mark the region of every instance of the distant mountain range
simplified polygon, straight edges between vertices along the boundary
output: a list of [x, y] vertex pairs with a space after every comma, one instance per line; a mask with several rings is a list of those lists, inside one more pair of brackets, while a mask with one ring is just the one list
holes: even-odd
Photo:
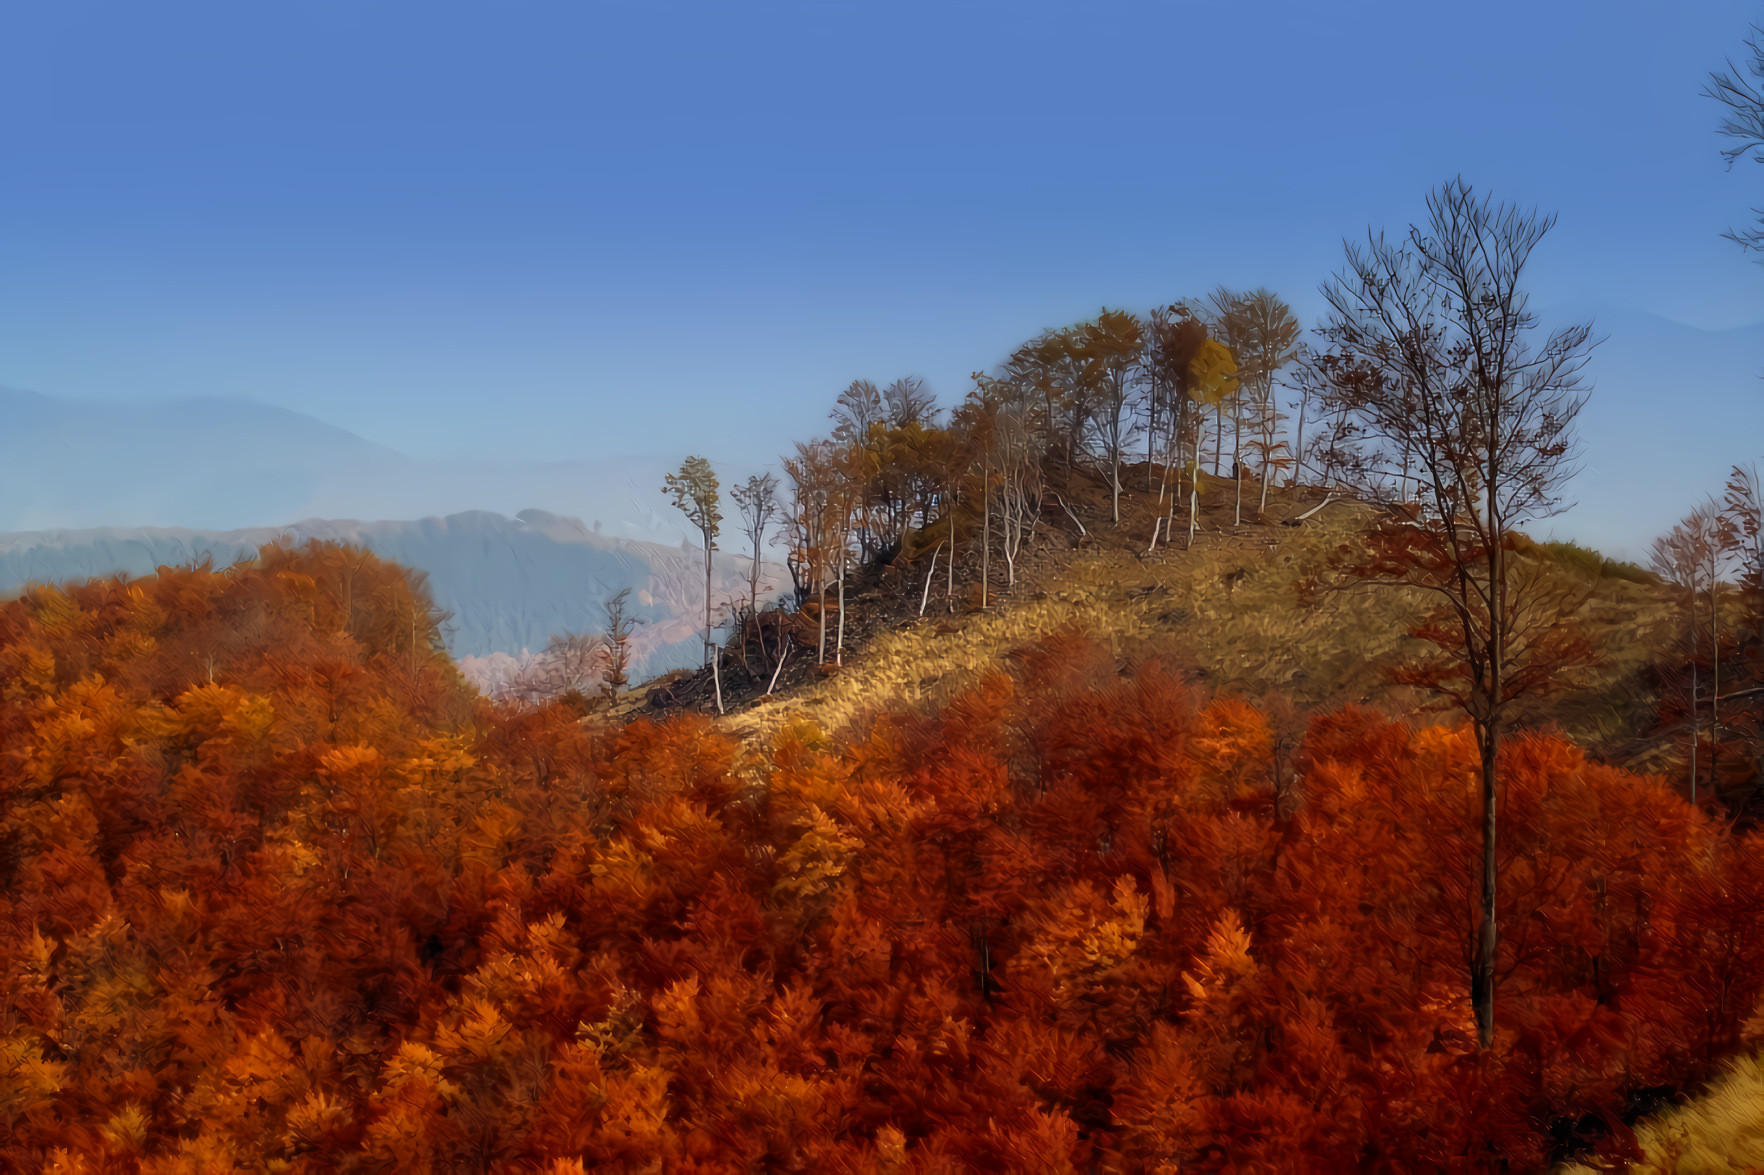
[[[604, 602], [623, 588], [631, 588], [626, 615], [645, 621], [633, 632], [633, 681], [700, 663], [704, 599], [703, 549], [602, 537], [577, 520], [529, 508], [511, 518], [480, 510], [410, 521], [361, 522], [312, 519], [287, 526], [211, 530], [147, 527], [113, 527], [0, 534], [0, 599], [14, 596], [29, 583], [59, 583], [124, 573], [136, 578], [211, 556], [216, 570], [255, 555], [259, 547], [280, 537], [300, 544], [311, 538], [358, 544], [382, 558], [428, 573], [427, 585], [436, 605], [454, 614], [446, 636], [448, 648], [468, 677], [486, 690], [505, 680], [548, 643], [551, 634], [601, 632], [605, 625]], [[720, 551], [713, 559], [713, 600], [747, 599], [751, 559]], [[789, 590], [788, 569], [776, 563], [761, 562], [762, 605]]]
[[[82, 530], [115, 537], [115, 528], [186, 528], [181, 534], [273, 533], [298, 519], [425, 519], [385, 526], [458, 528], [480, 511], [589, 520], [585, 534], [669, 546], [695, 534], [662, 498], [661, 478], [685, 456], [631, 453], [563, 462], [415, 459], [299, 412], [237, 399], [187, 399], [145, 405], [76, 400], [0, 388], [0, 532]], [[1526, 527], [1540, 537], [1570, 537], [1614, 556], [1644, 560], [1647, 544], [1685, 514], [1703, 494], [1719, 492], [1730, 465], [1764, 456], [1764, 323], [1713, 332], [1627, 308], [1581, 304], [1542, 309], [1545, 328], [1591, 317], [1605, 341], [1586, 368], [1594, 389], [1579, 422], [1583, 471], [1566, 487], [1572, 510]], [[499, 603], [482, 616], [461, 615], [461, 656], [484, 656], [544, 645], [544, 634]], [[102, 551], [121, 552], [129, 539], [83, 536], [42, 564], [46, 576], [109, 574]], [[718, 464], [726, 486], [761, 467]], [[462, 564], [436, 576], [436, 588], [465, 581]], [[413, 548], [400, 547], [411, 565], [426, 567]], [[177, 562], [176, 540], [155, 542]], [[439, 547], [420, 556], [448, 564]], [[373, 530], [372, 523], [325, 524]], [[585, 451], [608, 441], [585, 437]]]
[[[0, 387], [0, 532], [117, 527], [175, 527], [219, 531], [286, 524], [309, 518], [410, 519], [480, 510], [509, 514], [533, 507], [583, 519], [609, 536], [672, 543], [688, 535], [689, 527], [661, 496], [662, 478], [687, 454], [630, 453], [554, 462], [416, 459], [301, 413], [240, 399], [183, 399], [144, 405], [55, 397]], [[757, 470], [714, 462], [727, 482]], [[592, 453], [596, 438], [585, 438], [584, 450]]]

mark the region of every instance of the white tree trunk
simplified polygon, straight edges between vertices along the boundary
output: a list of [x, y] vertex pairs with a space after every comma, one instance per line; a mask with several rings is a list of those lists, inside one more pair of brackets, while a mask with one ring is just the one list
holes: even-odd
[[921, 606], [919, 613], [920, 617], [923, 617], [928, 601], [929, 588], [935, 573], [935, 565], [937, 556], [943, 544], [941, 540], [936, 548], [934, 548], [933, 556], [922, 595]]

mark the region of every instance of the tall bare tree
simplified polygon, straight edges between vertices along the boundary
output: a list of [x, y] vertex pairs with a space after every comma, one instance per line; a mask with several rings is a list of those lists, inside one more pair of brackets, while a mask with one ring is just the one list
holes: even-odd
[[[768, 528], [782, 509], [776, 495], [779, 482], [776, 474], [751, 475], [744, 484], [732, 488], [731, 493], [742, 519], [742, 531], [751, 544], [749, 615], [758, 619], [757, 588], [764, 537]], [[764, 627], [759, 627], [762, 657], [770, 656], [765, 647]], [[745, 644], [743, 644], [743, 657], [745, 663]]]
[[1244, 295], [1221, 285], [1206, 298], [1209, 334], [1225, 345], [1238, 363], [1239, 383], [1237, 389], [1218, 403], [1216, 410], [1220, 417], [1220, 426], [1215, 435], [1214, 475], [1220, 474], [1223, 442], [1225, 437], [1224, 419], [1228, 412], [1231, 420], [1233, 474], [1237, 484], [1237, 513], [1233, 525], [1240, 523], [1241, 503], [1241, 468], [1243, 405], [1250, 373], [1246, 367], [1250, 325], [1243, 311]]
[[1730, 725], [1744, 713], [1749, 715], [1739, 725], [1752, 749], [1756, 778], [1764, 779], [1764, 760], [1758, 755], [1764, 744], [1759, 735], [1758, 705], [1764, 698], [1764, 685], [1760, 685], [1760, 654], [1764, 652], [1764, 487], [1755, 464], [1735, 465], [1726, 486], [1722, 507], [1722, 531], [1729, 565], [1735, 573], [1740, 608], [1738, 676], [1745, 684], [1728, 696]]
[[1126, 412], [1133, 374], [1142, 363], [1145, 344], [1145, 326], [1134, 314], [1104, 308], [1096, 319], [1076, 329], [1074, 343], [1081, 355], [1097, 392], [1093, 422], [1110, 465], [1112, 520], [1119, 523], [1120, 465], [1128, 420]]
[[1234, 509], [1234, 525], [1241, 524], [1243, 435], [1246, 424], [1256, 438], [1252, 445], [1261, 452], [1261, 496], [1258, 511], [1266, 510], [1268, 470], [1280, 418], [1273, 396], [1275, 374], [1294, 359], [1300, 327], [1287, 304], [1264, 288], [1240, 293], [1220, 285], [1208, 298], [1214, 332], [1230, 347], [1237, 360], [1242, 391], [1227, 401], [1233, 417], [1233, 466], [1238, 469]]
[[1258, 288], [1241, 297], [1236, 306], [1246, 328], [1238, 358], [1249, 401], [1249, 415], [1258, 436], [1257, 445], [1261, 458], [1261, 491], [1257, 512], [1265, 512], [1273, 451], [1278, 447], [1275, 438], [1281, 418], [1274, 397], [1275, 378], [1278, 372], [1295, 360], [1298, 348], [1299, 324], [1286, 303], [1265, 288]]
[[[871, 380], [860, 379], [854, 381], [839, 394], [830, 415], [835, 424], [831, 438], [839, 444], [866, 449], [873, 444], [872, 432], [876, 427], [884, 424], [888, 417], [883, 394]], [[867, 481], [859, 511], [861, 542], [867, 559], [873, 550], [868, 525], [869, 506]]]
[[792, 487], [791, 507], [787, 520], [792, 542], [790, 566], [800, 604], [810, 591], [816, 595], [819, 616], [817, 663], [825, 664], [826, 628], [826, 590], [834, 562], [838, 529], [835, 516], [836, 470], [840, 446], [822, 437], [808, 443], [795, 442], [796, 458], [784, 458], [782, 464]]
[[989, 514], [983, 530], [990, 534], [992, 517], [997, 520], [1002, 552], [1007, 564], [1007, 583], [1013, 587], [1016, 561], [1041, 512], [1043, 490], [1042, 457], [1045, 451], [1045, 428], [1040, 407], [1016, 383], [975, 373], [975, 389], [971, 392], [962, 419], [982, 448], [981, 458], [988, 481], [985, 499]]
[[[1729, 59], [1726, 72], [1710, 72], [1710, 82], [1703, 93], [1728, 108], [1719, 132], [1733, 144], [1722, 150], [1729, 170], [1738, 159], [1749, 154], [1754, 162], [1764, 162], [1764, 84], [1764, 33], [1764, 29], [1754, 25], [1745, 45], [1750, 53], [1744, 72]], [[1753, 212], [1759, 226], [1743, 230], [1730, 230], [1723, 235], [1750, 250], [1764, 250], [1764, 208], [1754, 207]], [[1746, 72], [1757, 81], [1747, 80]]]
[[892, 382], [882, 393], [882, 398], [887, 407], [886, 423], [893, 429], [903, 429], [915, 425], [924, 428], [936, 427], [938, 412], [934, 397], [921, 377], [907, 376]]
[[679, 471], [665, 476], [663, 492], [672, 498], [672, 502], [703, 535], [705, 554], [705, 659], [712, 669], [718, 712], [723, 713], [718, 660], [713, 651], [712, 586], [712, 553], [721, 521], [718, 480], [708, 461], [702, 455], [685, 458]]
[[1005, 365], [1012, 378], [1020, 378], [1041, 390], [1049, 428], [1064, 435], [1066, 466], [1074, 467], [1102, 397], [1103, 368], [1085, 350], [1079, 327], [1060, 330], [1049, 330], [1016, 350]]
[[741, 516], [743, 533], [751, 543], [752, 561], [750, 568], [750, 610], [757, 616], [757, 587], [764, 535], [781, 508], [776, 496], [779, 480], [775, 474], [751, 475], [746, 482], [731, 489], [731, 495]]
[[605, 632], [605, 645], [609, 653], [608, 664], [601, 688], [608, 701], [616, 700], [617, 691], [628, 683], [628, 671], [631, 660], [630, 641], [634, 624], [645, 623], [641, 618], [627, 618], [625, 611], [630, 590], [627, 586], [606, 601], [607, 626]]
[[1719, 615], [1720, 576], [1742, 540], [1731, 513], [1709, 499], [1696, 507], [1666, 534], [1655, 540], [1650, 549], [1650, 569], [1685, 592], [1686, 616], [1685, 650], [1687, 685], [1686, 705], [1691, 725], [1688, 765], [1688, 793], [1693, 804], [1699, 800], [1699, 757], [1702, 730], [1701, 711], [1704, 693], [1700, 679], [1704, 655], [1701, 623], [1699, 619], [1699, 595], [1707, 600], [1709, 621], [1709, 658], [1712, 671], [1707, 693], [1710, 710], [1710, 787], [1714, 788], [1718, 766], [1720, 731], [1720, 688], [1722, 632]]
[[1756, 615], [1756, 629], [1751, 635], [1764, 647], [1764, 571], [1764, 486], [1755, 463], [1733, 467], [1723, 498], [1724, 528], [1741, 591], [1751, 597], [1751, 605]]
[[1192, 407], [1192, 364], [1208, 334], [1202, 320], [1186, 305], [1177, 303], [1151, 311], [1146, 327], [1146, 350], [1141, 380], [1147, 391], [1144, 399], [1147, 420], [1148, 492], [1150, 488], [1154, 437], [1161, 423], [1164, 429], [1165, 449], [1164, 475], [1167, 482], [1171, 466], [1180, 459], [1179, 438], [1186, 436]]
[[1489, 202], [1459, 177], [1428, 195], [1429, 222], [1396, 241], [1369, 233], [1366, 245], [1346, 245], [1346, 268], [1321, 288], [1330, 309], [1321, 333], [1350, 369], [1363, 365], [1381, 378], [1338, 391], [1370, 442], [1369, 470], [1387, 477], [1406, 465], [1415, 470], [1420, 513], [1376, 526], [1362, 547], [1338, 557], [1352, 581], [1401, 585], [1431, 593], [1438, 606], [1415, 634], [1439, 646], [1444, 657], [1408, 668], [1401, 680], [1439, 693], [1466, 713], [1474, 727], [1481, 767], [1482, 846], [1480, 919], [1472, 938], [1471, 997], [1482, 1047], [1493, 1041], [1496, 949], [1497, 756], [1514, 699], [1548, 687], [1591, 658], [1591, 649], [1566, 620], [1570, 602], [1540, 564], [1512, 560], [1517, 523], [1558, 513], [1572, 455], [1574, 420], [1584, 402], [1579, 373], [1593, 344], [1590, 325], [1565, 326], [1541, 340], [1521, 282], [1532, 251], [1555, 219]]
[[869, 465], [861, 448], [854, 446], [833, 446], [829, 453], [831, 533], [838, 536], [833, 551], [836, 568], [838, 622], [835, 643], [835, 664], [842, 665], [843, 639], [845, 624], [845, 591], [847, 576], [852, 561], [850, 547], [853, 525], [866, 482], [866, 475]]

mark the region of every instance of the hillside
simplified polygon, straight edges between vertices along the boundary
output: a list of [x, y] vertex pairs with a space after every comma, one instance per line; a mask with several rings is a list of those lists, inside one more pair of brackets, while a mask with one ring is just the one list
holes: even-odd
[[[1267, 514], [1234, 526], [1228, 482], [1217, 482], [1204, 496], [1193, 550], [1185, 548], [1186, 530], [1146, 554], [1159, 506], [1139, 466], [1125, 472], [1120, 524], [1111, 523], [1108, 484], [1092, 472], [1050, 473], [1050, 490], [1077, 516], [1083, 536], [1054, 499], [1044, 507], [1039, 544], [1017, 567], [1017, 586], [1006, 588], [994, 564], [989, 609], [978, 608], [980, 569], [966, 562], [958, 568], [954, 606], [945, 601], [945, 564], [935, 573], [924, 616], [918, 614], [928, 566], [924, 555], [885, 586], [873, 575], [851, 587], [845, 669], [815, 673], [809, 656], [788, 664], [771, 699], [730, 664], [723, 690], [733, 712], [719, 726], [761, 746], [797, 717], [810, 716], [829, 730], [844, 729], [892, 701], [936, 707], [985, 676], [1011, 647], [1072, 625], [1108, 641], [1121, 669], [1156, 655], [1208, 690], [1240, 694], [1259, 705], [1276, 697], [1302, 715], [1352, 702], [1394, 713], [1415, 713], [1423, 699], [1388, 680], [1384, 670], [1416, 647], [1408, 634], [1419, 600], [1413, 595], [1368, 587], [1334, 596], [1311, 608], [1299, 603], [1295, 586], [1380, 513], [1380, 507], [1328, 495], [1312, 485], [1271, 491]], [[1566, 569], [1592, 591], [1580, 616], [1604, 654], [1604, 663], [1583, 678], [1584, 689], [1549, 699], [1525, 717], [1533, 725], [1557, 724], [1576, 742], [1617, 765], [1650, 772], [1681, 766], [1672, 742], [1638, 737], [1659, 696], [1644, 670], [1678, 617], [1669, 590], [1634, 578]], [[710, 712], [708, 672], [678, 673], [617, 709], [622, 717], [690, 708]], [[1303, 523], [1287, 523], [1315, 509]]]
[[[1295, 527], [1314, 494], [1278, 495], [1265, 522], [1229, 530], [1216, 486], [1194, 549], [1133, 555], [1151, 501], [1130, 494], [1118, 528], [1093, 480], [1055, 477], [1042, 548], [1006, 597], [971, 611], [965, 563], [944, 615], [916, 618], [923, 580], [896, 572], [848, 593], [847, 625], [862, 643], [824, 680], [810, 668], [764, 703], [725, 654], [732, 715], [640, 713], [704, 705], [690, 676], [657, 683], [602, 713], [582, 701], [498, 706], [467, 691], [403, 571], [349, 546], [269, 547], [257, 566], [43, 589], [0, 605], [0, 1037], [18, 1081], [0, 1111], [6, 1157], [27, 1170], [93, 1170], [730, 1171], [1541, 1169], [1591, 1146], [1638, 1157], [1628, 1123], [1758, 1043], [1764, 978], [1764, 857], [1755, 838], [1685, 804], [1666, 781], [1606, 764], [1550, 732], [1515, 737], [1507, 747], [1502, 917], [1509, 929], [1495, 1048], [1478, 1051], [1463, 984], [1476, 751], [1460, 731], [1429, 725], [1381, 670], [1403, 647], [1404, 601], [1354, 591], [1303, 604], [1292, 583], [1366, 522], [1374, 506], [1332, 502]], [[1537, 716], [1622, 752], [1624, 708], [1642, 708], [1644, 645], [1671, 605], [1654, 585], [1594, 574], [1588, 612], [1609, 657], [1581, 695]]]

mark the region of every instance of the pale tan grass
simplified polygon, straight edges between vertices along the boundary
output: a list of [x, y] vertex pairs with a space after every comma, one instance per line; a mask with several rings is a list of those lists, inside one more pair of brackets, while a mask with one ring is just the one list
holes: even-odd
[[[1704, 1093], [1688, 1103], [1637, 1124], [1635, 1135], [1648, 1159], [1627, 1169], [1645, 1175], [1720, 1175], [1764, 1169], [1764, 1057], [1753, 1054], [1734, 1059]], [[1557, 1166], [1556, 1175], [1593, 1175], [1594, 1168], [1575, 1163]]]

